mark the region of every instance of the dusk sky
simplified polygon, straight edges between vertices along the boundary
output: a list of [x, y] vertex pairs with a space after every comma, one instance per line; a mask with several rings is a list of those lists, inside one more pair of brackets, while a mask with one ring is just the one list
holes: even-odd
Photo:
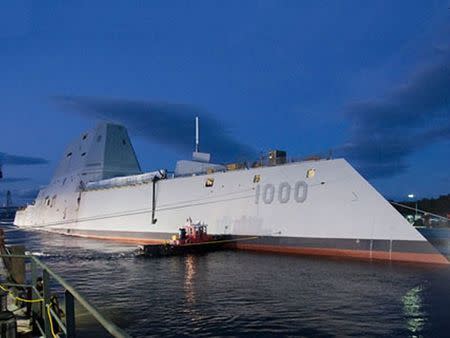
[[7, 189], [12, 190], [14, 199], [19, 202], [31, 198], [39, 187], [49, 182], [59, 159], [68, 143], [101, 120], [118, 122], [127, 126], [143, 171], [162, 168], [174, 169], [176, 159], [189, 158], [194, 147], [194, 115], [200, 115], [202, 150], [212, 152], [213, 158], [220, 162], [258, 156], [261, 151], [284, 148], [291, 157], [327, 156], [331, 148], [333, 157], [345, 157], [387, 198], [404, 199], [411, 192], [419, 198], [450, 194], [450, 1], [124, 1], [78, 1], [1, 1], [0, 6], [0, 163], [3, 167], [4, 179], [0, 183], [0, 205]]

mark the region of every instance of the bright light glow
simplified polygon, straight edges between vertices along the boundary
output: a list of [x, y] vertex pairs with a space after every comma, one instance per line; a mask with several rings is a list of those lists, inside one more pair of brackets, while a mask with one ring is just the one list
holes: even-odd
[[408, 194], [408, 198], [413, 198], [416, 196], [413, 194]]

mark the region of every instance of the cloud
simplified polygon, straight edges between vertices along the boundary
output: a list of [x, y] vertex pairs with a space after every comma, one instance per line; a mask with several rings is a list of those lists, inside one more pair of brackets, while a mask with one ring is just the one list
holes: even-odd
[[384, 98], [352, 103], [346, 108], [346, 115], [350, 118], [351, 126], [349, 141], [338, 149], [337, 153], [346, 157], [353, 161], [363, 173], [370, 178], [394, 176], [403, 172], [408, 168], [408, 156], [420, 149], [437, 142], [450, 140], [450, 55], [448, 55], [439, 62], [417, 69], [404, 84], [393, 89]]
[[21, 203], [33, 200], [35, 199], [40, 189], [36, 188], [28, 188], [26, 189], [8, 189], [0, 190], [0, 200], [6, 200], [6, 195], [7, 191], [11, 191], [11, 197], [13, 201], [13, 204]]
[[218, 120], [202, 109], [191, 105], [160, 102], [150, 102], [119, 99], [72, 96], [59, 96], [53, 98], [62, 108], [78, 112], [86, 116], [109, 120], [123, 124], [138, 134], [154, 142], [172, 147], [178, 150], [191, 152], [194, 147], [195, 116], [200, 116], [200, 137], [201, 151], [211, 152], [215, 159], [226, 161], [241, 158], [251, 158], [256, 157], [257, 151], [233, 137], [230, 131]]
[[16, 190], [12, 191], [12, 196], [15, 196], [20, 199], [25, 200], [30, 200], [35, 199], [39, 192], [39, 189], [37, 188], [30, 188], [28, 189], [24, 189]]
[[27, 181], [29, 180], [29, 178], [23, 177], [6, 177], [8, 178], [4, 178], [0, 179], [0, 184], [5, 183], [11, 183]]
[[45, 159], [40, 158], [24, 156], [12, 155], [2, 152], [0, 152], [0, 165], [31, 165], [46, 164], [49, 162]]

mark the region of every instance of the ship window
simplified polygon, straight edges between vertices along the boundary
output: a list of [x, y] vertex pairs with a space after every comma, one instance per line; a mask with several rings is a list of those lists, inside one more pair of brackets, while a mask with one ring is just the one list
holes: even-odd
[[72, 156], [72, 152], [70, 152], [65, 156], [68, 157]]
[[259, 174], [255, 175], [254, 174], [253, 183], [259, 183], [261, 178]]
[[313, 178], [315, 175], [315, 169], [308, 169], [306, 175], [307, 178]]
[[80, 155], [83, 156], [87, 155], [86, 154], [86, 152], [84, 152]]
[[64, 179], [62, 183], [63, 186], [66, 182], [67, 180], [67, 177], [65, 178]]
[[122, 141], [123, 146], [124, 145], [126, 145], [126, 140], [124, 138]]
[[205, 183], [205, 187], [212, 187], [214, 184], [214, 179], [212, 178], [207, 178], [206, 182]]
[[85, 140], [87, 139], [88, 135], [89, 134], [84, 134], [86, 135], [83, 135], [82, 139]]

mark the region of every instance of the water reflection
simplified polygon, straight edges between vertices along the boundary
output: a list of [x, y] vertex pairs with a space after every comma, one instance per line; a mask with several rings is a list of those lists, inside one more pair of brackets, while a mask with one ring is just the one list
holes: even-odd
[[406, 293], [402, 299], [403, 305], [403, 311], [406, 318], [407, 327], [412, 337], [416, 337], [420, 336], [425, 324], [427, 319], [427, 315], [423, 308], [423, 298], [422, 300], [423, 287], [420, 285], [411, 289]]
[[[8, 240], [16, 244], [25, 244], [28, 251], [40, 253], [40, 258], [72, 284], [107, 316], [134, 337], [163, 336], [310, 336], [429, 337], [447, 337], [450, 330], [447, 308], [450, 303], [450, 269], [426, 269], [419, 267], [321, 259], [317, 258], [225, 251], [206, 254], [170, 257], [159, 259], [135, 259], [132, 253], [134, 247], [112, 242], [91, 240], [15, 229], [8, 233]], [[77, 310], [77, 321], [84, 328], [79, 337], [105, 337], [92, 329], [94, 325]]]
[[192, 255], [187, 255], [185, 259], [185, 274], [184, 287], [186, 299], [189, 304], [195, 304], [196, 301], [195, 296], [195, 291], [194, 278], [196, 273], [197, 265], [197, 260], [196, 256]]
[[[201, 289], [196, 289], [196, 283], [199, 283], [198, 279], [199, 257], [192, 255], [187, 255], [184, 260], [185, 268], [184, 283], [185, 303], [182, 307], [185, 315], [186, 323], [190, 330], [197, 333], [204, 328], [205, 322], [204, 311], [201, 306], [202, 300]], [[197, 290], [201, 294], [197, 295]], [[200, 304], [197, 304], [199, 300]]]

